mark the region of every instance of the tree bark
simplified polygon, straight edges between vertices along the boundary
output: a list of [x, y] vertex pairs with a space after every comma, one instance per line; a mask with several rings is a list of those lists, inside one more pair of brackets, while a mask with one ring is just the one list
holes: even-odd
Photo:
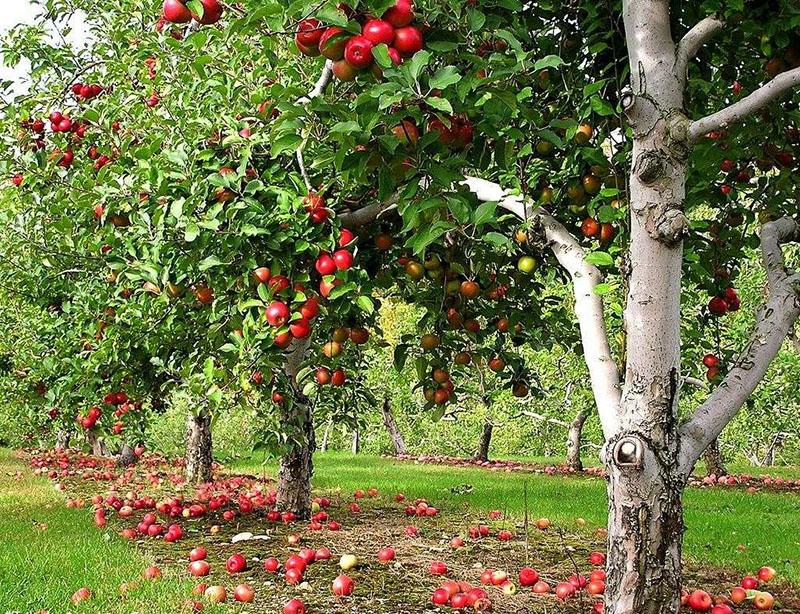
[[394, 449], [395, 455], [400, 456], [407, 454], [407, 448], [401, 432], [393, 415], [388, 398], [385, 398], [381, 408], [381, 413], [384, 424], [392, 442]]
[[136, 464], [138, 459], [134, 451], [134, 448], [124, 441], [118, 454], [116, 463], [118, 467], [127, 467]]
[[582, 472], [584, 468], [581, 457], [582, 437], [583, 428], [589, 416], [588, 410], [581, 410], [570, 425], [568, 432], [566, 463], [568, 467], [578, 472]]
[[775, 465], [775, 463], [777, 454], [783, 447], [788, 434], [780, 432], [774, 435], [768, 447], [763, 459], [762, 466], [766, 466], [770, 467]]
[[108, 456], [108, 451], [104, 440], [98, 436], [98, 435], [93, 429], [86, 432], [86, 439], [91, 449], [91, 453], [95, 456], [103, 457]]
[[332, 419], [329, 419], [323, 434], [323, 438], [320, 447], [320, 452], [327, 452], [329, 447], [329, 442], [334, 423]]
[[355, 455], [360, 452], [360, 430], [356, 427], [352, 432], [351, 449], [351, 453]]
[[485, 462], [489, 460], [489, 454], [494, 426], [490, 417], [487, 416], [484, 422], [481, 433], [477, 450], [475, 454], [474, 459], [478, 461]]
[[298, 386], [297, 378], [305, 352], [309, 345], [308, 339], [301, 342], [296, 341], [294, 349], [288, 355], [284, 370], [288, 378], [291, 396], [291, 403], [282, 405], [282, 422], [285, 430], [293, 435], [288, 447], [280, 461], [278, 475], [277, 498], [276, 504], [279, 510], [295, 512], [300, 518], [309, 518], [311, 511], [311, 480], [313, 476], [313, 454], [316, 443], [311, 404]]
[[65, 450], [69, 448], [72, 435], [70, 431], [63, 429], [59, 429], [56, 435], [56, 439], [55, 450]]
[[187, 416], [186, 463], [186, 479], [188, 483], [196, 485], [212, 481], [213, 477], [212, 472], [213, 455], [211, 425], [211, 416], [205, 408], [200, 413], [196, 414], [190, 412]]
[[716, 438], [709, 446], [704, 453], [704, 460], [706, 467], [707, 476], [712, 476], [720, 477], [728, 474], [719, 444], [719, 442]]

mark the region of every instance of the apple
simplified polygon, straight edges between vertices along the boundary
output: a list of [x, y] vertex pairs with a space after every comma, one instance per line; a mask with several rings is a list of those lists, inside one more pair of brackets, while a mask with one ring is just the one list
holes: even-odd
[[254, 599], [254, 591], [249, 585], [245, 584], [239, 584], [234, 590], [234, 600], [238, 602], [251, 603]]
[[711, 614], [734, 614], [733, 609], [729, 606], [725, 604], [719, 604], [714, 606], [711, 610]]
[[508, 573], [502, 570], [495, 570], [491, 575], [490, 581], [491, 585], [496, 586], [500, 586], [505, 583], [508, 579]]
[[433, 575], [446, 575], [448, 570], [446, 564], [440, 561], [435, 561], [431, 563], [429, 571]]
[[532, 592], [539, 594], [546, 594], [550, 593], [551, 589], [550, 585], [546, 582], [539, 580], [533, 587]]
[[591, 580], [586, 586], [586, 592], [591, 595], [600, 595], [604, 593], [605, 589], [605, 582], [602, 580]]
[[332, 254], [332, 259], [335, 264], [336, 269], [341, 271], [348, 270], [352, 266], [353, 262], [353, 255], [348, 251], [344, 249], [339, 249]]
[[264, 562], [264, 569], [270, 573], [276, 573], [280, 567], [280, 562], [277, 558], [273, 557], [268, 557]]
[[372, 49], [374, 45], [370, 40], [363, 36], [353, 36], [346, 42], [344, 53], [344, 60], [355, 69], [364, 69], [370, 66], [373, 62], [373, 58]]
[[773, 568], [765, 566], [759, 569], [758, 573], [758, 577], [761, 581], [765, 582], [769, 582], [776, 576], [776, 572]]
[[341, 81], [348, 82], [355, 80], [358, 74], [358, 70], [350, 64], [344, 59], [333, 62], [332, 70], [333, 74]]
[[189, 556], [189, 560], [193, 562], [203, 560], [207, 558], [207, 551], [205, 547], [200, 546], [195, 548], [190, 551]]
[[700, 590], [696, 590], [690, 594], [687, 599], [687, 605], [693, 610], [699, 612], [707, 612], [712, 609], [713, 601], [711, 597], [707, 592]]
[[286, 603], [283, 609], [283, 614], [306, 614], [305, 606], [303, 602], [297, 599], [293, 599]]
[[344, 52], [347, 41], [352, 37], [352, 34], [339, 27], [328, 27], [323, 33], [318, 43], [318, 47], [322, 55], [328, 59], [338, 61], [344, 59]]
[[573, 596], [576, 590], [574, 585], [570, 583], [562, 583], [557, 584], [555, 591], [556, 596], [560, 599], [564, 601]]
[[457, 549], [463, 547], [465, 544], [464, 539], [459, 536], [455, 536], [451, 541], [450, 544], [453, 549]]
[[439, 588], [433, 592], [431, 600], [436, 605], [446, 605], [449, 603], [451, 595], [448, 591], [442, 588]]
[[399, 28], [409, 25], [414, 19], [413, 5], [411, 0], [397, 0], [396, 4], [385, 11], [381, 18], [395, 28]]
[[358, 559], [355, 555], [351, 554], [346, 554], [341, 556], [339, 563], [340, 568], [344, 571], [349, 571], [355, 568], [358, 564]]
[[419, 29], [413, 26], [405, 26], [395, 30], [394, 47], [402, 56], [407, 57], [411, 56], [422, 49], [424, 42], [423, 36]]
[[83, 587], [74, 592], [71, 598], [71, 602], [75, 605], [83, 601], [87, 600], [92, 596], [90, 591], [87, 587]]
[[747, 591], [740, 587], [736, 587], [732, 589], [730, 599], [735, 604], [740, 604], [747, 600]]
[[539, 576], [538, 572], [531, 568], [526, 567], [521, 569], [519, 573], [519, 582], [521, 586], [525, 587], [534, 586], [539, 580]]
[[288, 584], [293, 586], [299, 584], [302, 579], [303, 573], [302, 569], [294, 568], [287, 568], [285, 575], [285, 579]]
[[757, 578], [750, 576], [748, 576], [743, 578], [740, 584], [743, 589], [748, 590], [754, 590], [758, 588], [759, 582]]
[[330, 550], [326, 547], [322, 547], [315, 551], [314, 561], [323, 561], [332, 559], [332, 554]]
[[223, 8], [219, 1], [220, 0], [199, 0], [203, 8], [203, 13], [202, 17], [196, 14], [192, 13], [192, 17], [201, 24], [210, 25], [217, 23], [220, 19], [223, 12]]
[[305, 48], [315, 49], [317, 51], [313, 55], [319, 55], [319, 47], [324, 31], [324, 29], [318, 20], [311, 18], [307, 18], [299, 22], [297, 32], [295, 36], [295, 41], [298, 47], [302, 49]]
[[192, 18], [191, 12], [181, 0], [164, 0], [162, 10], [163, 18], [170, 23], [188, 23]]
[[210, 572], [210, 566], [208, 562], [204, 560], [196, 560], [191, 562], [188, 568], [190, 574], [194, 576], [200, 577], [208, 575]]
[[301, 318], [291, 322], [289, 326], [289, 331], [294, 339], [303, 339], [309, 337], [311, 333], [311, 328], [309, 320], [305, 318]]
[[336, 272], [337, 268], [336, 262], [334, 260], [328, 252], [322, 252], [316, 260], [315, 267], [318, 273], [323, 276], [332, 275]]
[[247, 562], [244, 556], [238, 553], [228, 558], [226, 562], [226, 569], [230, 574], [239, 573], [247, 569]]
[[[331, 382], [332, 386], [338, 387], [344, 385], [346, 379], [346, 375], [344, 369], [338, 368], [332, 372], [331, 377]], [[333, 521], [329, 524], [329, 530], [338, 530], [338, 524]]]
[[758, 592], [753, 598], [753, 605], [755, 609], [761, 611], [765, 611], [772, 610], [775, 602], [774, 597], [770, 593], [766, 592]]
[[212, 603], [220, 603], [225, 602], [227, 598], [227, 594], [225, 588], [219, 585], [215, 585], [207, 588], [204, 593], [205, 598], [209, 600]]
[[387, 547], [382, 549], [378, 552], [377, 557], [379, 561], [384, 563], [389, 562], [395, 559], [395, 551], [391, 547]]
[[395, 32], [394, 28], [389, 22], [379, 19], [371, 19], [365, 23], [362, 29], [362, 35], [375, 45], [384, 44], [391, 47], [395, 37]]
[[464, 609], [467, 605], [467, 595], [463, 593], [457, 593], [451, 597], [450, 605], [453, 609], [460, 610]]
[[351, 595], [354, 589], [354, 582], [350, 577], [343, 575], [340, 575], [333, 581], [332, 590], [335, 596], [342, 597]]
[[266, 319], [271, 326], [279, 328], [285, 325], [289, 319], [290, 313], [289, 308], [282, 301], [274, 301], [266, 308], [265, 315]]

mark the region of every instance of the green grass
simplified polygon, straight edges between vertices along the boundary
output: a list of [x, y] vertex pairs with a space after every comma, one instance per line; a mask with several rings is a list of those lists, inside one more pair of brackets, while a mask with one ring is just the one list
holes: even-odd
[[[524, 514], [524, 489], [527, 482], [530, 514], [534, 517], [547, 517], [559, 524], [574, 527], [577, 517], [586, 519], [588, 531], [605, 525], [607, 517], [605, 483], [598, 479], [510, 473], [400, 462], [363, 455], [354, 456], [340, 453], [328, 453], [316, 455], [315, 488], [323, 490], [341, 490], [345, 493], [374, 486], [386, 494], [400, 491], [412, 498], [428, 498], [434, 505], [452, 507], [466, 506], [477, 511], [500, 509], [518, 517]], [[685, 517], [686, 521], [685, 554], [699, 563], [733, 569], [743, 574], [753, 572], [763, 565], [773, 566], [795, 585], [800, 584], [800, 494], [764, 492], [749, 494], [739, 489], [721, 488], [710, 489], [688, 488], [685, 497]], [[271, 473], [275, 467], [252, 461], [235, 464], [234, 470], [259, 474], [265, 470]], [[451, 490], [465, 484], [473, 486], [470, 494], [458, 494]]]
[[[54, 613], [72, 612], [151, 613], [177, 612], [189, 594], [193, 583], [166, 575], [160, 582], [140, 581], [141, 572], [154, 562], [128, 542], [93, 526], [91, 507], [72, 509], [65, 507], [64, 498], [46, 478], [36, 478], [22, 462], [14, 459], [11, 452], [0, 449], [0, 585], [0, 611], [30, 613], [44, 608]], [[71, 595], [81, 586], [87, 586], [93, 593], [91, 600], [76, 607], [70, 604]], [[132, 590], [125, 599], [121, 599], [118, 592], [120, 583], [139, 581], [139, 586]], [[21, 471], [21, 479], [15, 475]]]

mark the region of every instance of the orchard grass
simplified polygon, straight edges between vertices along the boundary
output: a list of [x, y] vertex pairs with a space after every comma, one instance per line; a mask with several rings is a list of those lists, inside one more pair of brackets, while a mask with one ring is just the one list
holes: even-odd
[[[160, 581], [144, 581], [141, 577], [142, 571], [148, 566], [158, 562], [109, 530], [99, 531], [91, 521], [90, 505], [82, 509], [66, 508], [64, 495], [56, 490], [49, 479], [35, 477], [25, 462], [16, 458], [10, 450], [0, 449], [0, 598], [0, 612], [32, 613], [42, 609], [55, 613], [71, 612], [144, 613], [162, 613], [177, 612], [190, 593], [193, 584], [174, 569], [161, 568], [165, 575]], [[86, 585], [92, 592], [91, 599], [77, 606], [70, 603], [71, 594]], [[138, 582], [123, 600], [119, 593], [120, 583]], [[208, 613], [216, 610], [206, 607]]]
[[[526, 485], [530, 518], [547, 517], [556, 524], [575, 529], [578, 517], [586, 520], [586, 533], [605, 526], [607, 517], [605, 482], [599, 478], [552, 476], [535, 474], [497, 472], [476, 468], [461, 468], [400, 462], [368, 455], [329, 452], [315, 454], [315, 490], [347, 493], [374, 486], [387, 496], [401, 491], [409, 498], [426, 498], [439, 507], [452, 509], [465, 508], [482, 512], [501, 510], [518, 519], [524, 518]], [[800, 493], [761, 492], [750, 494], [739, 488], [719, 487], [705, 489], [689, 487], [685, 494], [685, 556], [700, 566], [725, 568], [743, 575], [755, 573], [761, 566], [770, 565], [795, 586], [800, 586]], [[234, 472], [274, 474], [275, 466], [254, 461], [239, 461], [231, 468]], [[754, 468], [735, 467], [743, 472], [755, 473]]]

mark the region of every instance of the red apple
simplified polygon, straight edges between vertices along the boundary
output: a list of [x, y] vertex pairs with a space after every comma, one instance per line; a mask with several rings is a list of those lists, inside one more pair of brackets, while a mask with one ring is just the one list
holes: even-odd
[[295, 38], [298, 47], [317, 48], [317, 55], [319, 52], [319, 46], [324, 32], [324, 28], [317, 19], [309, 18], [299, 22], [297, 32]]
[[265, 314], [267, 321], [271, 326], [279, 328], [285, 325], [289, 319], [290, 313], [289, 308], [283, 303], [279, 301], [273, 301], [267, 308]]
[[326, 58], [336, 61], [340, 60], [344, 58], [344, 52], [347, 41], [352, 37], [352, 34], [339, 27], [329, 27], [323, 33], [319, 41], [318, 46], [321, 53]]
[[196, 560], [191, 562], [188, 568], [190, 574], [197, 577], [207, 576], [210, 572], [210, 566], [208, 562], [204, 560]]
[[354, 584], [353, 579], [343, 574], [339, 576], [333, 581], [332, 590], [335, 596], [342, 597], [351, 595], [354, 589]]
[[419, 29], [413, 26], [407, 26], [397, 29], [395, 32], [394, 47], [401, 55], [406, 57], [411, 56], [422, 49], [424, 41], [422, 34]]
[[395, 31], [392, 25], [386, 21], [378, 19], [371, 19], [365, 23], [362, 29], [362, 35], [375, 45], [384, 44], [391, 46], [395, 36]]
[[163, 16], [165, 20], [171, 23], [188, 23], [192, 18], [191, 12], [181, 0], [164, 0], [162, 11]]
[[239, 584], [234, 590], [234, 597], [235, 601], [246, 603], [251, 603], [254, 599], [254, 591], [249, 585], [245, 584]]
[[410, 24], [414, 18], [413, 6], [411, 0], [397, 0], [395, 6], [391, 7], [383, 14], [382, 18], [395, 28], [399, 28]]
[[713, 604], [713, 601], [711, 597], [707, 592], [700, 590], [696, 590], [689, 595], [686, 603], [692, 610], [699, 612], [708, 612], [711, 608]]
[[203, 560], [207, 558], [207, 551], [205, 547], [200, 546], [195, 548], [191, 550], [189, 556], [189, 560], [193, 562], [196, 561]]
[[203, 13], [202, 17], [193, 13], [192, 16], [198, 22], [205, 25], [212, 25], [219, 21], [222, 15], [223, 8], [219, 1], [220, 0], [200, 0], [200, 2], [203, 7]]
[[297, 599], [293, 599], [286, 603], [283, 609], [283, 614], [305, 614], [306, 611], [303, 602]]
[[534, 586], [539, 580], [539, 574], [534, 569], [526, 567], [520, 570], [519, 575], [519, 582], [521, 586], [525, 587]]
[[364, 69], [370, 66], [373, 61], [373, 56], [372, 51], [373, 43], [364, 36], [354, 36], [347, 41], [344, 53], [344, 59], [348, 64], [357, 69]]
[[247, 569], [247, 563], [245, 557], [242, 555], [237, 553], [228, 558], [226, 562], [226, 569], [230, 574], [239, 573]]

